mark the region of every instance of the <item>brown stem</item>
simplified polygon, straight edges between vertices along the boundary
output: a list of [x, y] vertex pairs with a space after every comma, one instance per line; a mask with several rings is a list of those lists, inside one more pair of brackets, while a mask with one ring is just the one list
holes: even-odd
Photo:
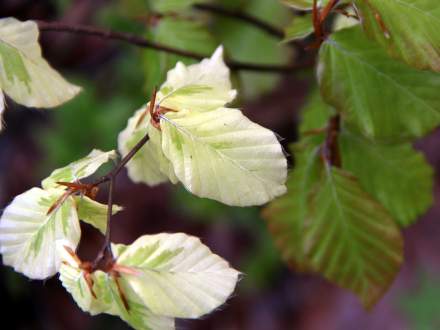
[[122, 158], [115, 168], [111, 171], [94, 182], [92, 184], [93, 186], [97, 186], [106, 182], [108, 182], [115, 178], [123, 168], [135, 155], [148, 141], [149, 139], [148, 132], [130, 151], [126, 156]]
[[[64, 32], [69, 33], [92, 36], [108, 40], [114, 40], [126, 42], [139, 47], [148, 48], [198, 60], [208, 57], [207, 55], [192, 52], [164, 45], [159, 43], [153, 42], [133, 34], [119, 32], [93, 27], [74, 24], [68, 24], [60, 22], [55, 22], [37, 21], [40, 31]], [[297, 63], [292, 65], [252, 64], [254, 63], [241, 62], [227, 59], [225, 62], [232, 70], [237, 70], [287, 74], [296, 71], [307, 68], [313, 65], [314, 61], [307, 61], [303, 63]]]
[[211, 4], [197, 4], [193, 6], [193, 7], [199, 10], [206, 11], [216, 14], [244, 21], [245, 22], [251, 24], [269, 34], [278, 38], [284, 38], [284, 34], [283, 30], [253, 16], [245, 13], [241, 11], [231, 10], [217, 5]]
[[111, 221], [113, 210], [113, 204], [115, 185], [115, 181], [117, 176], [123, 168], [135, 155], [147, 142], [149, 139], [148, 132], [145, 135], [116, 166], [108, 173], [91, 184], [92, 186], [96, 187], [106, 182], [110, 182], [109, 187], [108, 201], [107, 220], [107, 224], [104, 243], [101, 249], [93, 263], [93, 270], [100, 269], [106, 271], [112, 266], [113, 260], [113, 255], [111, 249], [111, 244], [110, 240], [111, 236]]
[[338, 4], [340, 0], [330, 0], [327, 4], [322, 10], [318, 7], [317, 0], [313, 0], [313, 13], [312, 11], [313, 18], [313, 22], [314, 30], [317, 41], [317, 45], [320, 46], [324, 40], [326, 38], [327, 34], [324, 28], [325, 21], [331, 12]]
[[340, 0], [330, 0], [328, 3], [321, 12], [320, 15], [320, 20], [321, 24], [324, 23], [325, 20], [328, 16], [332, 10], [332, 9], [336, 7], [339, 1]]
[[326, 164], [337, 167], [341, 167], [341, 160], [338, 141], [340, 130], [340, 115], [335, 115], [329, 119], [327, 130], [326, 138], [322, 148], [322, 157]]

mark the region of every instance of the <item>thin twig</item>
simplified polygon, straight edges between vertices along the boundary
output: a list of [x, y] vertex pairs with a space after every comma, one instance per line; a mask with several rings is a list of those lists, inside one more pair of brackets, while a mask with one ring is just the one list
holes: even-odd
[[232, 10], [213, 4], [197, 4], [192, 7], [202, 11], [207, 11], [216, 14], [236, 19], [241, 20], [254, 26], [264, 31], [269, 34], [274, 36], [278, 38], [284, 38], [284, 34], [283, 30], [264, 21], [254, 16], [248, 14], [241, 11]]
[[[108, 40], [114, 40], [121, 41], [140, 47], [153, 49], [181, 56], [198, 60], [208, 57], [208, 55], [196, 53], [164, 45], [159, 43], [153, 42], [133, 34], [119, 32], [88, 26], [73, 24], [68, 24], [60, 22], [55, 22], [37, 21], [40, 31], [47, 32], [63, 32], [83, 35], [92, 36]], [[225, 62], [232, 70], [237, 70], [287, 74], [296, 71], [308, 68], [312, 66], [315, 62], [310, 60], [303, 63], [298, 63], [291, 65], [257, 64], [236, 61], [227, 59]]]
[[97, 269], [102, 266], [101, 264], [104, 260], [104, 269], [106, 269], [112, 265], [108, 264], [113, 261], [113, 257], [111, 249], [110, 241], [111, 237], [111, 220], [113, 212], [113, 205], [115, 185], [115, 181], [117, 176], [124, 167], [135, 155], [148, 141], [150, 139], [147, 132], [144, 137], [134, 146], [126, 156], [122, 158], [120, 162], [108, 173], [91, 184], [91, 185], [96, 187], [106, 182], [110, 182], [109, 186], [108, 201], [107, 220], [107, 224], [104, 243], [93, 264], [93, 269]]
[[113, 178], [115, 178], [124, 167], [135, 155], [148, 141], [149, 139], [148, 132], [130, 151], [126, 156], [122, 158], [120, 162], [114, 167], [112, 171], [111, 171], [94, 182], [92, 184], [93, 186], [97, 186], [109, 181]]

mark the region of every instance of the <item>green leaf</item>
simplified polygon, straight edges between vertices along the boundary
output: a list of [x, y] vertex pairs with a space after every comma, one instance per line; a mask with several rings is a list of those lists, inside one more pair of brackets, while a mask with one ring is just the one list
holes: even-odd
[[299, 130], [302, 135], [317, 129], [322, 129], [326, 127], [329, 119], [335, 112], [333, 108], [322, 101], [321, 96], [318, 89], [314, 89], [309, 96], [307, 101], [302, 110], [302, 118]]
[[360, 129], [366, 137], [394, 142], [400, 140], [422, 136], [440, 124], [440, 78], [438, 74], [426, 71], [419, 71], [389, 58], [382, 48], [366, 38], [359, 27], [349, 28], [333, 33], [323, 44], [320, 53], [318, 76], [323, 97], [325, 101], [336, 108], [343, 116], [344, 120]]
[[128, 171], [128, 175], [133, 182], [139, 183], [141, 182], [153, 186], [166, 182], [169, 180], [174, 183], [178, 181], [174, 173], [173, 167], [169, 161], [164, 155], [161, 148], [162, 140], [161, 134], [154, 128], [150, 129], [150, 116], [148, 113], [138, 127], [137, 125], [140, 119], [145, 110], [145, 107], [149, 107], [149, 103], [147, 105], [136, 111], [134, 115], [128, 121], [127, 127], [119, 134], [118, 141], [118, 148], [122, 156], [127, 155], [134, 146], [143, 138], [148, 130], [150, 140], [143, 146], [126, 166]]
[[83, 178], [88, 177], [93, 174], [104, 164], [116, 158], [117, 156], [115, 151], [105, 152], [95, 149], [89, 154], [89, 155], [62, 168], [56, 170], [52, 172], [50, 176], [42, 181], [42, 188], [47, 189], [56, 187], [60, 187], [56, 182], [75, 182]]
[[57, 106], [69, 100], [79, 93], [80, 88], [71, 84], [66, 81], [43, 59], [38, 41], [39, 33], [38, 27], [36, 23], [32, 21], [22, 22], [14, 18], [1, 18], [0, 23], [0, 88], [15, 101], [26, 106], [48, 108]]
[[348, 173], [335, 168], [327, 169], [319, 189], [310, 200], [310, 207], [303, 238], [311, 267], [323, 274], [326, 278], [335, 283], [354, 292], [360, 299], [366, 308], [371, 308], [382, 296], [391, 284], [398, 273], [403, 259], [403, 240], [397, 225], [384, 208], [363, 191], [354, 177]]
[[173, 165], [175, 173], [187, 190], [200, 197], [207, 197], [231, 205], [240, 206], [261, 205], [282, 194], [286, 191], [285, 183], [287, 172], [287, 162], [281, 146], [273, 132], [252, 122], [243, 115], [241, 111], [234, 109], [220, 108], [209, 112], [198, 112], [182, 111], [163, 115], [160, 123], [162, 131], [162, 148], [165, 155]]
[[403, 256], [403, 242], [399, 230], [384, 209], [361, 190], [356, 180], [350, 175], [338, 169], [331, 169], [327, 174], [322, 185], [310, 201], [311, 206], [306, 222], [303, 240], [309, 259], [309, 266], [319, 272], [323, 273], [325, 277], [341, 286], [349, 289], [358, 295], [365, 307], [369, 308], [374, 305], [387, 289], [399, 270]]
[[[116, 278], [101, 271], [97, 271], [92, 274], [88, 274], [80, 268], [78, 263], [65, 249], [62, 242], [58, 242], [60, 254], [62, 257], [63, 263], [60, 269], [60, 280], [65, 289], [70, 293], [80, 308], [85, 312], [95, 315], [103, 313], [118, 316], [128, 323], [135, 329], [140, 330], [161, 329], [174, 329], [174, 319], [156, 315], [145, 307], [137, 295], [130, 291], [124, 291], [124, 297], [121, 296]], [[92, 281], [92, 287], [87, 283], [86, 276]], [[123, 298], [128, 303], [129, 310], [126, 309]]]
[[303, 16], [298, 16], [294, 17], [292, 21], [285, 29], [285, 36], [284, 41], [287, 42], [304, 38], [311, 34], [314, 30], [313, 25], [312, 18], [311, 14], [307, 14]]
[[212, 311], [222, 305], [232, 293], [238, 280], [239, 272], [231, 268], [226, 261], [211, 252], [208, 247], [202, 244], [198, 238], [179, 233], [171, 234], [144, 235], [129, 246], [114, 246], [113, 251], [116, 257], [116, 264], [133, 270], [133, 274], [122, 273], [120, 280], [124, 292], [132, 292], [137, 295], [147, 308], [156, 314], [172, 317], [197, 318]]
[[[74, 196], [74, 198], [78, 214], [79, 219], [93, 226], [105, 234], [107, 226], [107, 214], [108, 206], [95, 201], [91, 199], [86, 196]], [[123, 210], [123, 208], [117, 205], [113, 205], [113, 215]]]
[[53, 275], [59, 270], [60, 260], [56, 252], [55, 240], [64, 239], [74, 248], [78, 245], [81, 233], [77, 212], [73, 200], [69, 197], [56, 209], [48, 215], [49, 208], [64, 194], [64, 190], [58, 189], [43, 190], [38, 188], [33, 188], [16, 197], [10, 205], [4, 211], [0, 223], [0, 251], [3, 256], [3, 263], [22, 273], [32, 279], [44, 279]]
[[436, 0], [355, 0], [354, 2], [360, 12], [366, 32], [369, 36], [380, 43], [388, 52], [392, 56], [420, 69], [429, 69], [438, 72], [440, 71], [440, 36], [438, 32], [440, 29], [440, 3]]
[[402, 227], [412, 224], [432, 203], [433, 199], [433, 170], [426, 161], [421, 153], [415, 151], [409, 143], [394, 145], [389, 145], [371, 141], [345, 129], [339, 137], [343, 167], [357, 176], [363, 188], [381, 202]]
[[316, 187], [320, 181], [322, 169], [322, 163], [319, 162], [319, 147], [320, 143], [314, 139], [308, 138], [299, 143], [292, 146], [291, 150], [295, 157], [295, 168], [289, 175], [287, 182], [288, 193], [282, 196], [269, 204], [264, 210], [262, 215], [267, 220], [269, 229], [275, 241], [275, 243], [280, 250], [284, 261], [293, 267], [296, 271], [310, 271], [303, 241], [303, 235], [305, 228], [305, 223], [308, 211], [308, 200], [311, 193], [314, 193]]
[[210, 59], [203, 59], [200, 63], [186, 66], [182, 62], [177, 63], [176, 67], [168, 72], [166, 81], [162, 86], [158, 95], [158, 105], [162, 106], [169, 109], [178, 110], [186, 109], [193, 111], [209, 111], [224, 106], [234, 100], [237, 93], [231, 86], [229, 69], [223, 61], [223, 47], [219, 46]]
[[295, 267], [302, 271], [311, 271], [319, 273], [332, 282], [355, 293], [366, 308], [371, 308], [383, 295], [398, 273], [403, 257], [403, 240], [396, 224], [385, 209], [361, 189], [357, 180], [349, 173], [337, 168], [323, 167], [317, 154], [306, 151], [306, 156], [300, 156], [297, 173], [290, 178], [288, 194], [270, 205], [263, 213], [266, 218], [285, 259]]
[[[216, 43], [213, 37], [201, 23], [195, 20], [188, 20], [172, 17], [163, 17], [157, 24], [153, 30], [149, 31], [148, 39], [161, 44], [183, 50], [194, 52], [201, 55], [212, 53], [216, 47]], [[146, 77], [146, 91], [150, 93], [155, 87], [160, 85], [165, 80], [167, 71], [174, 67], [179, 60], [186, 64], [190, 64], [197, 61], [176, 55], [160, 52], [153, 50], [146, 50], [143, 52], [144, 64], [144, 69]]]

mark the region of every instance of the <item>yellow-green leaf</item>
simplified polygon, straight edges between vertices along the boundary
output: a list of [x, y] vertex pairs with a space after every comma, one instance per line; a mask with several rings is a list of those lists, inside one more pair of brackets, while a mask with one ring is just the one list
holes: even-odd
[[78, 245], [81, 233], [77, 212], [72, 197], [68, 199], [51, 213], [47, 214], [50, 207], [64, 194], [64, 190], [60, 189], [43, 190], [38, 188], [32, 188], [14, 199], [10, 205], [4, 210], [0, 222], [0, 252], [3, 256], [3, 263], [22, 273], [32, 279], [44, 279], [53, 275], [57, 272], [60, 266], [60, 259], [57, 253], [56, 240], [64, 240], [74, 247]]
[[127, 267], [133, 270], [133, 274], [122, 274], [121, 279], [122, 286], [126, 291], [135, 293], [149, 310], [156, 314], [172, 317], [197, 318], [214, 310], [223, 304], [232, 293], [238, 280], [239, 272], [230, 267], [226, 261], [214, 254], [197, 238], [180, 233], [172, 234], [144, 235], [128, 246], [121, 245], [113, 247], [117, 265]]
[[22, 22], [14, 18], [1, 18], [0, 23], [0, 89], [18, 103], [31, 107], [40, 107], [45, 108], [54, 107], [66, 102], [79, 93], [80, 88], [69, 83], [44, 60], [38, 40], [39, 36], [39, 32], [37, 24], [32, 21], [28, 21]]

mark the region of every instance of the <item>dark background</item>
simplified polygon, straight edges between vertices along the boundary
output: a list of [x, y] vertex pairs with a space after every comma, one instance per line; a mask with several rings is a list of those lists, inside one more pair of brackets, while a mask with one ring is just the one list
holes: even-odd
[[[435, 205], [418, 223], [405, 231], [405, 263], [400, 274], [388, 293], [372, 312], [366, 313], [351, 294], [328, 283], [317, 276], [294, 274], [282, 263], [257, 208], [231, 208], [212, 201], [195, 198], [179, 186], [165, 185], [154, 188], [132, 183], [123, 172], [117, 180], [116, 202], [126, 209], [115, 218], [113, 225], [113, 241], [128, 244], [143, 234], [180, 231], [201, 237], [204, 243], [245, 274], [232, 298], [219, 310], [200, 320], [183, 320], [178, 323], [178, 329], [238, 329], [261, 330], [311, 329], [440, 329], [440, 208], [438, 182], [436, 177]], [[25, 109], [8, 100], [8, 108], [4, 118], [7, 126], [0, 136], [0, 208], [4, 208], [15, 196], [36, 185], [54, 169], [86, 155], [93, 148], [108, 150], [116, 147], [117, 134], [124, 128], [133, 111], [146, 102], [150, 92], [146, 87], [151, 82], [145, 81], [145, 62], [149, 60], [145, 51], [129, 45], [87, 37], [45, 32], [41, 40], [44, 53], [49, 62], [71, 81], [81, 85], [85, 90], [76, 99], [54, 110]], [[127, 325], [117, 318], [105, 315], [91, 317], [81, 311], [55, 278], [44, 281], [31, 281], [5, 267], [0, 267], [0, 292], [2, 329], [84, 329], [128, 329]], [[248, 73], [234, 76], [234, 81], [243, 96], [238, 104], [251, 119], [283, 136], [285, 146], [295, 140], [299, 112], [313, 86], [314, 76], [312, 69], [287, 76]], [[150, 23], [142, 20], [149, 12], [133, 12], [139, 1], [69, 0], [46, 1], [2, 0], [0, 4], [0, 17], [12, 16], [22, 19], [60, 20], [65, 22], [105, 26], [145, 35]], [[235, 42], [254, 51], [257, 61], [279, 62], [290, 58], [288, 50], [279, 55], [270, 48], [278, 47], [278, 41], [239, 23], [224, 19], [215, 22], [214, 29], [221, 29], [226, 46], [232, 43], [227, 38], [239, 28], [246, 30]], [[218, 1], [226, 6], [232, 5], [268, 20], [281, 24], [289, 13], [274, 0], [251, 0], [243, 1]], [[435, 132], [416, 144], [439, 173], [440, 167], [440, 132]], [[100, 245], [101, 235], [84, 224], [80, 253], [83, 258], [93, 258]]]

